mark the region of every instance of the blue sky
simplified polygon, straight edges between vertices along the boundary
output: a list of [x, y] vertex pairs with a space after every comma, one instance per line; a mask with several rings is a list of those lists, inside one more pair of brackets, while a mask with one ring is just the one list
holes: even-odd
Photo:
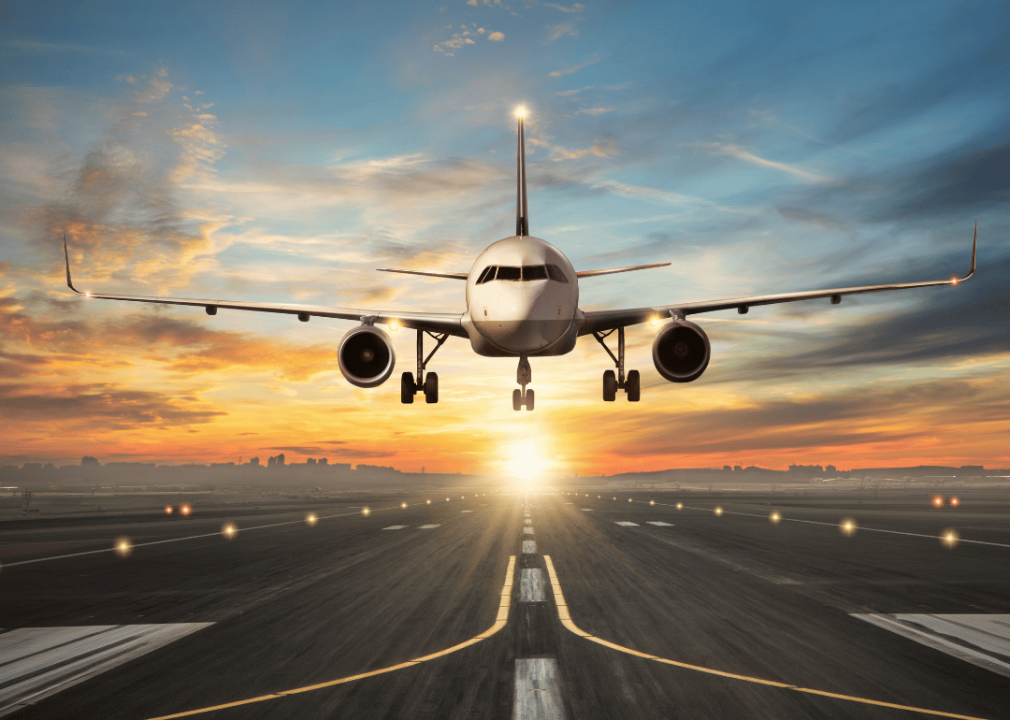
[[[0, 402], [25, 430], [0, 448], [6, 458], [146, 457], [211, 460], [280, 445], [315, 455], [470, 471], [502, 469], [478, 451], [489, 444], [502, 456], [533, 443], [542, 468], [558, 472], [802, 461], [862, 466], [930, 462], [1010, 464], [1006, 442], [1007, 296], [1010, 139], [1010, 11], [1005, 3], [509, 3], [465, 1], [436, 3], [9, 3], [1, 13], [0, 256], [5, 320], [0, 341]], [[850, 284], [947, 277], [966, 268], [972, 223], [980, 222], [979, 275], [967, 286], [856, 299], [837, 308], [810, 303], [702, 319], [715, 348], [711, 369], [690, 387], [668, 385], [651, 368], [649, 330], [629, 334], [631, 359], [643, 372], [643, 403], [618, 407], [598, 401], [605, 355], [587, 338], [571, 356], [534, 363], [538, 411], [515, 418], [508, 405], [514, 363], [474, 357], [465, 343], [449, 343], [437, 358], [444, 399], [437, 408], [399, 407], [392, 384], [367, 394], [341, 380], [333, 355], [345, 326], [223, 314], [212, 321], [183, 310], [71, 304], [61, 284], [58, 237], [67, 232], [82, 282], [107, 290], [365, 307], [463, 310], [462, 292], [452, 283], [377, 275], [373, 268], [391, 265], [465, 272], [482, 247], [512, 232], [515, 108], [527, 105], [531, 232], [559, 246], [580, 269], [670, 260], [670, 269], [585, 281], [582, 307], [656, 304]], [[413, 338], [400, 335], [400, 363], [411, 366]], [[407, 428], [395, 443], [384, 430], [391, 423]], [[55, 442], [69, 433], [82, 439], [70, 449]], [[262, 414], [289, 418], [259, 428]]]

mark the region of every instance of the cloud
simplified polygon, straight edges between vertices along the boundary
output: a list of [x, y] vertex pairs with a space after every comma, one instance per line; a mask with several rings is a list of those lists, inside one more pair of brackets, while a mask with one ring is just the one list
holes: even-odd
[[594, 56], [578, 64], [566, 67], [562, 69], [553, 71], [549, 73], [549, 77], [560, 77], [572, 74], [601, 61], [603, 57]]
[[576, 150], [569, 150], [561, 146], [555, 146], [551, 148], [551, 159], [555, 161], [578, 159], [591, 155], [596, 157], [605, 158], [614, 156], [619, 154], [616, 144], [613, 140], [608, 140], [595, 144], [589, 148]]
[[548, 32], [547, 43], [551, 43], [563, 37], [578, 37], [579, 33], [575, 28], [573, 24], [569, 22], [566, 22], [553, 25], [547, 27]]
[[756, 165], [780, 171], [810, 182], [822, 183], [829, 182], [829, 178], [805, 170], [796, 166], [781, 162], [769, 160], [758, 156], [734, 144], [717, 142], [698, 142], [690, 146], [707, 149], [714, 153], [728, 155]]
[[581, 114], [593, 116], [597, 116], [612, 111], [611, 108], [596, 107], [598, 108], [584, 108], [577, 111], [577, 114]]
[[586, 7], [580, 3], [576, 3], [571, 6], [567, 7], [554, 3], [545, 3], [544, 6], [550, 8], [566, 13], [581, 13]]
[[488, 40], [495, 42], [502, 42], [505, 38], [504, 33], [495, 31], [497, 32], [492, 32], [488, 34]]

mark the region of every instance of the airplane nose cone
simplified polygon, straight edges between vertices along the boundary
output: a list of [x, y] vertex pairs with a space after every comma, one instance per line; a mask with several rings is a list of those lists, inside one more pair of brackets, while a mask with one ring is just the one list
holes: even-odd
[[559, 301], [542, 287], [546, 282], [536, 281], [527, 285], [521, 305], [525, 317], [517, 318], [517, 307], [491, 306], [487, 308], [488, 316], [479, 318], [482, 322], [478, 324], [479, 331], [502, 349], [512, 352], [526, 354], [534, 353], [547, 348], [563, 336], [571, 322], [571, 316], [566, 318]]

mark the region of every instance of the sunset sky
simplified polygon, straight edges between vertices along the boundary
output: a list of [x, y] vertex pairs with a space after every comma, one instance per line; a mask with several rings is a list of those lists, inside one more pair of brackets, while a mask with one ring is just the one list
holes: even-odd
[[[84, 454], [106, 461], [221, 462], [285, 453], [289, 463], [315, 457], [432, 472], [589, 474], [742, 464], [783, 469], [792, 462], [856, 467], [937, 464], [1010, 467], [1010, 171], [1010, 6], [1000, 0], [961, 3], [545, 2], [498, 0], [423, 2], [15, 2], [0, 8], [0, 461], [77, 463]], [[398, 367], [388, 383], [370, 391], [349, 386], [337, 368], [336, 347], [353, 323], [242, 313], [83, 300], [64, 286], [61, 237], [66, 232], [78, 287], [117, 293], [282, 302], [391, 310], [464, 311], [463, 283], [376, 273], [389, 266], [465, 273], [484, 246], [514, 232], [515, 108], [527, 105], [530, 232], [563, 250], [578, 269], [670, 261], [668, 268], [582, 280], [580, 306], [590, 309], [661, 304], [879, 282], [942, 279], [967, 271], [974, 220], [979, 224], [978, 273], [965, 285], [755, 309], [745, 317], [726, 311], [695, 318], [712, 339], [713, 360], [701, 379], [685, 386], [665, 382], [651, 365], [652, 328], [629, 329], [629, 367], [642, 370], [642, 402], [602, 402], [601, 378], [611, 361], [590, 336], [565, 357], [532, 360], [535, 412], [511, 410], [516, 360], [478, 358], [465, 340], [451, 338], [428, 367], [440, 374], [440, 404], [400, 405], [398, 373], [414, 368], [414, 333], [395, 333]]]

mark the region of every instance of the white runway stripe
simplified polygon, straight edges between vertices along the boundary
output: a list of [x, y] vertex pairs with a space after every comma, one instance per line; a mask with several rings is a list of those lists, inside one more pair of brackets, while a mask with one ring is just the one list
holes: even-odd
[[408, 526], [402, 525], [394, 525], [382, 529], [385, 530], [398, 530], [406, 528]]
[[419, 526], [418, 530], [419, 529], [426, 530], [434, 529], [440, 526], [440, 524], [427, 524], [429, 525], [425, 525]]
[[631, 526], [637, 527], [639, 523], [636, 523], [628, 521], [615, 521], [615, 524], [622, 526], [629, 527], [633, 527]]
[[675, 526], [673, 524], [660, 521], [647, 521], [648, 524], [656, 526], [671, 527]]
[[532, 540], [523, 540], [522, 554], [537, 554], [537, 549], [536, 542]]
[[527, 518], [528, 519], [524, 519], [524, 525], [528, 525], [526, 526], [532, 525], [532, 523], [531, 519]]
[[854, 614], [853, 616], [918, 642], [999, 674], [1010, 677], [1010, 614]]
[[530, 534], [530, 535], [534, 534], [533, 528], [529, 526], [525, 527], [524, 528], [524, 534]]
[[594, 510], [591, 508], [582, 508], [583, 511], [587, 512], [591, 512]]
[[462, 509], [461, 514], [471, 513], [473, 511], [471, 510], [463, 510]]
[[543, 587], [544, 582], [542, 570], [538, 568], [525, 568], [521, 570], [520, 583], [520, 602], [542, 602], [546, 600]]
[[561, 695], [559, 673], [556, 659], [551, 658], [516, 659], [513, 713], [513, 720], [562, 720], [565, 716]]
[[113, 625], [14, 629], [4, 634], [0, 653], [0, 715], [16, 706], [27, 704], [133, 659], [214, 623], [184, 623], [180, 624]]

